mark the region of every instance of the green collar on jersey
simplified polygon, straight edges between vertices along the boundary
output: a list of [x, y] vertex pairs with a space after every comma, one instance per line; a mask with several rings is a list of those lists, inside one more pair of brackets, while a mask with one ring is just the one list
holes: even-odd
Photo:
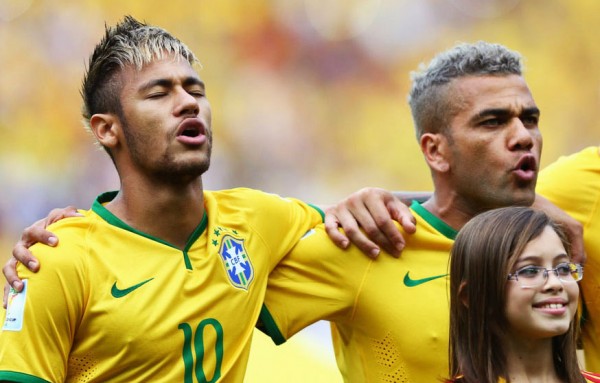
[[417, 201], [413, 201], [410, 207], [413, 211], [421, 217], [439, 232], [448, 238], [454, 240], [458, 232], [432, 213], [426, 209]]
[[[124, 222], [104, 207], [105, 204], [113, 200], [119, 191], [110, 191], [101, 194], [97, 197], [92, 206], [92, 210], [107, 222], [112, 225], [166, 245], [170, 247], [176, 248], [175, 246], [161, 239], [142, 232], [135, 229]], [[207, 227], [207, 214], [205, 210], [202, 219], [200, 223], [189, 237], [184, 250], [186, 254], [192, 244], [196, 241]]]

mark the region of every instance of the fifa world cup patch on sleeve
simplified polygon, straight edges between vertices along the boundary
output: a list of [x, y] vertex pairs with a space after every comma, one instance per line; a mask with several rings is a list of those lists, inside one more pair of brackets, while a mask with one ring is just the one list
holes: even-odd
[[26, 278], [23, 282], [23, 290], [19, 293], [12, 288], [11, 288], [9, 293], [6, 314], [6, 318], [2, 329], [5, 331], [19, 331], [22, 329], [25, 304], [27, 293], [28, 281]]

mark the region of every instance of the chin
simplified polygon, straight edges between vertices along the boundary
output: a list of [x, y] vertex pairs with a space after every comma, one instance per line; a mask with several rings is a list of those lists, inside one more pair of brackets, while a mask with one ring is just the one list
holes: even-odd
[[520, 193], [516, 193], [516, 197], [513, 202], [513, 205], [526, 206], [531, 206], [533, 203], [535, 199], [535, 189], [529, 188], [525, 189], [522, 189]]
[[201, 163], [196, 163], [194, 164], [190, 163], [178, 166], [169, 166], [154, 172], [154, 177], [168, 183], [173, 183], [190, 182], [201, 177], [209, 168], [209, 161], [204, 161]]
[[553, 337], [562, 335], [568, 332], [568, 331], [570, 327], [570, 322], [569, 322], [565, 324], [554, 324], [544, 328], [539, 329], [539, 334], [540, 332], [541, 337]]

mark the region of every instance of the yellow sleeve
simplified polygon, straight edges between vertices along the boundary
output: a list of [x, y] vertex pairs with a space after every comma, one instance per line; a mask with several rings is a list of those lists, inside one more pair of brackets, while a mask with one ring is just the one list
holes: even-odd
[[360, 289], [360, 284], [373, 261], [353, 246], [347, 250], [342, 250], [335, 246], [328, 237], [322, 224], [307, 234], [277, 266], [269, 276], [268, 285], [259, 328], [270, 336], [276, 344], [280, 344], [302, 329], [319, 320], [339, 321], [343, 322], [351, 317], [354, 304]]
[[53, 382], [64, 381], [70, 349], [84, 306], [84, 283], [85, 273], [81, 253], [85, 250], [74, 241], [63, 231], [52, 229], [62, 239], [57, 247], [53, 248], [37, 244], [30, 249], [39, 258], [42, 266], [38, 273], [32, 273], [20, 264], [17, 272], [27, 283], [26, 291], [10, 295], [11, 304], [25, 303], [22, 309], [14, 306], [7, 317], [0, 335], [0, 380], [9, 379], [13, 381], [34, 382], [48, 381]]
[[562, 157], [541, 171], [539, 175], [536, 191], [569, 214], [585, 226], [589, 226], [592, 220], [596, 216], [600, 201], [600, 147], [589, 147], [572, 155]]

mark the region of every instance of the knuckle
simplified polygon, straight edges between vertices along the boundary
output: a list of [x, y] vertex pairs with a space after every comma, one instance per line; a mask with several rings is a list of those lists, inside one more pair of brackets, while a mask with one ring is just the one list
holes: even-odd
[[30, 226], [26, 228], [25, 228], [23, 232], [22, 238], [28, 237], [31, 236], [34, 230], [35, 226]]
[[369, 238], [373, 238], [381, 236], [380, 235], [380, 231], [378, 227], [374, 226], [368, 226], [363, 228]]
[[345, 228], [344, 230], [347, 236], [352, 237], [356, 237], [359, 231], [358, 228], [354, 227], [347, 227], [349, 228]]
[[375, 223], [378, 228], [382, 228], [387, 227], [388, 223], [390, 222], [390, 218], [386, 216], [387, 217], [374, 217], [374, 219]]
[[361, 203], [362, 199], [362, 195], [360, 194], [350, 195], [346, 200], [346, 205], [351, 207], [355, 207], [359, 205]]

